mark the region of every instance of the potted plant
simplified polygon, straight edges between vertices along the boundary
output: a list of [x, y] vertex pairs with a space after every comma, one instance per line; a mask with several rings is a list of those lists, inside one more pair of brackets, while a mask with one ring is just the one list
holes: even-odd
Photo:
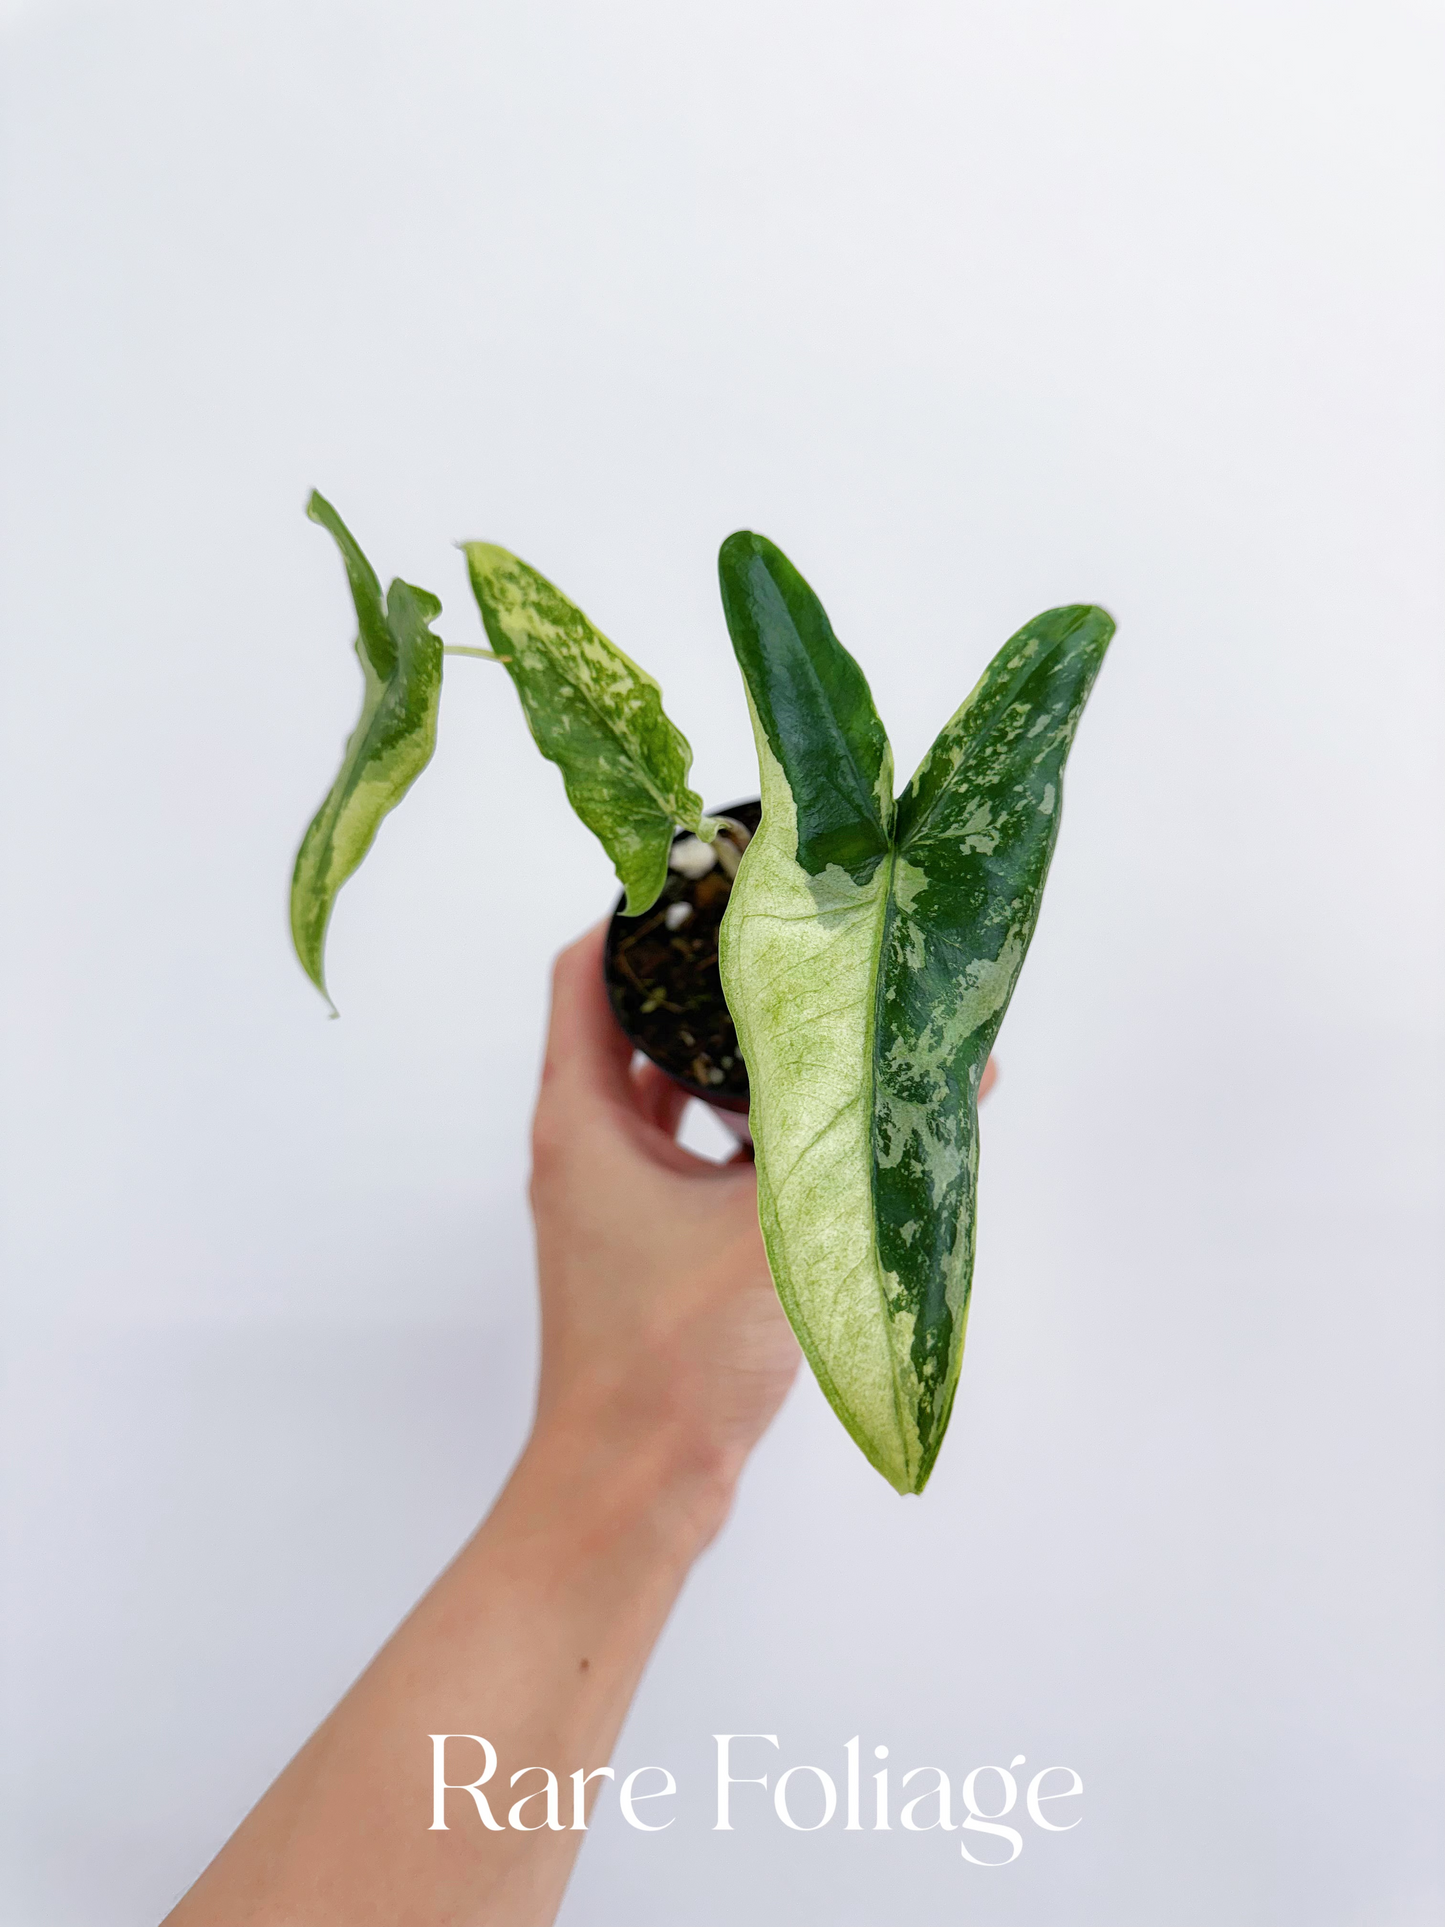
[[[861, 669], [836, 638], [820, 601], [778, 548], [751, 532], [728, 537], [718, 561], [724, 611], [750, 705], [760, 768], [761, 803], [709, 818], [687, 783], [691, 750], [663, 710], [659, 687], [538, 572], [500, 547], [463, 545], [490, 648], [447, 649], [430, 627], [441, 607], [430, 594], [395, 580], [386, 594], [334, 509], [314, 494], [308, 512], [338, 540], [356, 606], [365, 700], [336, 781], [301, 844], [292, 884], [292, 927], [299, 959], [324, 994], [324, 935], [336, 894], [433, 752], [444, 652], [495, 658], [511, 675], [538, 748], [559, 766], [572, 806], [609, 852], [625, 894], [622, 913], [678, 938], [694, 918], [718, 933], [715, 961], [704, 943], [664, 981], [633, 966], [634, 986], [618, 988], [620, 938], [609, 943], [613, 1001], [635, 1041], [702, 1096], [749, 1101], [763, 1235], [777, 1292], [827, 1398], [869, 1460], [901, 1493], [923, 1490], [947, 1427], [960, 1370], [973, 1266], [980, 1080], [1031, 939], [1058, 830], [1064, 762], [1114, 626], [1102, 608], [1076, 604], [1037, 616], [1005, 644], [896, 798], [890, 746]], [[709, 993], [715, 1017], [704, 1049], [694, 1047]], [[721, 1019], [707, 970], [716, 968], [725, 1004]]]

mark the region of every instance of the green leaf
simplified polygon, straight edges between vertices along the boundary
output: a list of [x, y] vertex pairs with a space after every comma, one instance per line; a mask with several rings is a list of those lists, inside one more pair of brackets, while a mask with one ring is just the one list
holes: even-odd
[[798, 863], [813, 876], [836, 864], [861, 883], [889, 850], [893, 810], [891, 749], [860, 668], [835, 637], [825, 611], [806, 581], [773, 543], [751, 532], [738, 532], [724, 541], [719, 558], [721, 592], [730, 634], [770, 750], [784, 772], [797, 806]]
[[878, 979], [872, 1124], [878, 1263], [888, 1281], [895, 1329], [909, 1325], [908, 1359], [900, 1374], [917, 1395], [917, 1490], [929, 1473], [947, 1424], [959, 1373], [973, 1264], [978, 1146], [976, 1092], [1033, 935], [1059, 826], [1063, 770], [1078, 722], [1115, 626], [1101, 608], [1077, 606], [1047, 612], [1021, 630], [996, 657], [974, 693], [941, 733], [900, 802], [890, 911]]
[[559, 766], [571, 806], [603, 844], [627, 893], [626, 914], [636, 916], [649, 909], [663, 888], [674, 831], [680, 825], [711, 841], [717, 826], [702, 814], [701, 798], [686, 785], [692, 750], [663, 711], [659, 685], [610, 641], [551, 583], [506, 549], [482, 543], [463, 544], [473, 588], [492, 647], [517, 688], [532, 735], [544, 755]]
[[[1077, 606], [1043, 615], [1012, 639], [941, 734], [899, 804], [887, 852], [868, 869], [803, 862], [803, 825], [817, 820], [806, 736], [819, 728], [816, 708], [792, 700], [799, 683], [796, 649], [783, 623], [748, 622], [733, 638], [747, 681], [761, 768], [763, 816], [737, 877], [721, 937], [722, 979], [749, 1071], [762, 1226], [777, 1290], [826, 1395], [867, 1457], [899, 1491], [922, 1491], [945, 1433], [961, 1364], [974, 1251], [978, 1084], [1032, 935], [1059, 821], [1062, 771], [1075, 728], [1114, 626], [1103, 610]], [[815, 623], [809, 652], [820, 690], [848, 690], [854, 740], [871, 740], [855, 690], [856, 667]], [[885, 815], [864, 797], [854, 823], [860, 851]]]
[[442, 672], [442, 642], [428, 627], [442, 609], [437, 598], [398, 579], [392, 582], [384, 600], [374, 571], [334, 508], [314, 491], [306, 508], [309, 517], [331, 532], [342, 554], [358, 619], [356, 650], [364, 676], [363, 708], [332, 788], [305, 834], [296, 858], [291, 891], [291, 928], [298, 959], [317, 987], [327, 996], [324, 967], [326, 933], [337, 894], [369, 850], [383, 817], [399, 802], [433, 754]]

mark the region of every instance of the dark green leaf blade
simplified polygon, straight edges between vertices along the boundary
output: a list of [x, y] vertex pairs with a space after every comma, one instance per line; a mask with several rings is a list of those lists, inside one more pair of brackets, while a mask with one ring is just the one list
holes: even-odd
[[1064, 763], [1115, 625], [1098, 607], [1074, 606], [1044, 613], [1010, 640], [931, 749], [899, 804], [896, 862], [879, 977], [873, 1101], [874, 1195], [879, 1263], [892, 1280], [893, 1315], [910, 1321], [912, 1366], [918, 1389], [919, 1487], [929, 1474], [944, 1432], [958, 1379], [974, 1255], [978, 1085], [1033, 934], [1059, 825]]
[[627, 894], [626, 914], [643, 915], [662, 891], [674, 831], [680, 825], [710, 840], [716, 825], [702, 815], [701, 798], [687, 786], [692, 753], [687, 740], [664, 713], [659, 685], [606, 637], [555, 586], [515, 555], [495, 545], [472, 542], [463, 545], [473, 589], [492, 646], [516, 685], [531, 733], [544, 756], [558, 765], [573, 809], [605, 847]]
[[293, 871], [290, 909], [293, 940], [299, 961], [322, 994], [327, 996], [324, 963], [326, 933], [338, 892], [363, 860], [385, 815], [399, 802], [433, 755], [442, 672], [442, 640], [428, 626], [441, 612], [441, 603], [428, 592], [396, 579], [383, 600], [378, 578], [333, 506], [313, 491], [306, 513], [334, 536], [343, 557], [358, 619], [356, 649], [365, 680], [361, 716], [349, 739], [336, 780], [302, 840]]
[[860, 667], [838, 641], [820, 601], [784, 554], [765, 537], [743, 530], [724, 541], [719, 558], [720, 585], [728, 627], [758, 721], [791, 789], [797, 812], [797, 862], [812, 876], [835, 864], [861, 884], [888, 851], [893, 808], [891, 750]]

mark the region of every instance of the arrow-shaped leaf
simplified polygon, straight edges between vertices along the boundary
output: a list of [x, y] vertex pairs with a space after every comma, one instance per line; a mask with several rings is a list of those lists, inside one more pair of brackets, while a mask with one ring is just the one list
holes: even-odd
[[780, 552], [757, 536], [737, 535], [725, 543], [719, 563], [725, 610], [748, 687], [762, 774], [763, 815], [736, 880], [722, 935], [722, 978], [749, 1072], [762, 1227], [778, 1292], [825, 1392], [869, 1460], [901, 1491], [921, 1491], [941, 1445], [960, 1371], [974, 1251], [978, 1084], [1032, 936], [1059, 820], [1063, 763], [1114, 625], [1100, 608], [1051, 610], [1014, 636], [940, 735], [894, 812], [879, 791], [889, 766], [886, 742], [858, 667], [834, 638], [820, 604]]
[[440, 614], [441, 603], [427, 592], [396, 579], [383, 599], [378, 578], [333, 506], [313, 491], [306, 513], [332, 534], [342, 554], [358, 619], [356, 650], [365, 679], [361, 716], [348, 741], [338, 776], [303, 838], [296, 860], [291, 891], [291, 926], [297, 958], [325, 996], [324, 950], [327, 929], [337, 894], [369, 850], [383, 817], [399, 802], [433, 754], [442, 672], [442, 642], [427, 626]]
[[490, 641], [517, 688], [532, 735], [544, 755], [559, 766], [571, 806], [603, 844], [627, 893], [626, 914], [641, 915], [662, 891], [674, 830], [681, 825], [710, 841], [717, 827], [702, 815], [701, 798], [686, 785], [692, 756], [688, 742], [664, 713], [659, 685], [609, 640], [556, 587], [512, 553], [487, 543], [463, 544], [472, 584]]

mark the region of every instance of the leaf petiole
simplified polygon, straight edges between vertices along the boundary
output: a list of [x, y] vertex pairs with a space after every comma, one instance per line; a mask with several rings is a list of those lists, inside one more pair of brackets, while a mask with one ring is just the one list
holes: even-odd
[[462, 656], [502, 662], [509, 662], [511, 658], [478, 646], [454, 645], [443, 645], [443, 656]]
[[715, 839], [711, 845], [719, 866], [729, 881], [735, 878], [742, 856], [751, 840], [752, 832], [743, 824], [730, 817], [721, 816], [711, 819], [716, 826]]

